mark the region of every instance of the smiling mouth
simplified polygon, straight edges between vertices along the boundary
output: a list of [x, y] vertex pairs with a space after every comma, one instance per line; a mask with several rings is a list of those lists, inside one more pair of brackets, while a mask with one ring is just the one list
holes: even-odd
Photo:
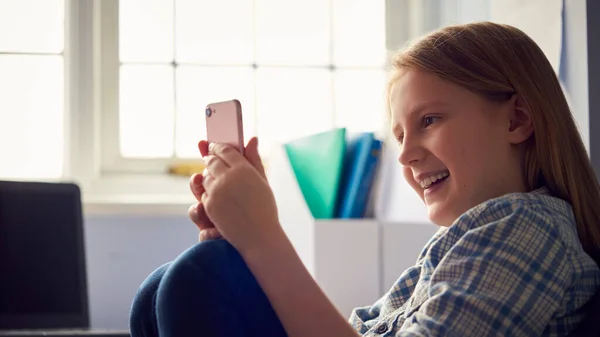
[[449, 172], [445, 170], [445, 172], [440, 173], [429, 177], [420, 182], [420, 186], [425, 190], [429, 188], [446, 180], [449, 176]]

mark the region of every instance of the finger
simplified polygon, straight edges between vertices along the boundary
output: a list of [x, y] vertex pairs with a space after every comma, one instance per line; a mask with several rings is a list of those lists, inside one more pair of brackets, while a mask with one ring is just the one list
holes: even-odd
[[247, 160], [239, 151], [232, 147], [225, 144], [215, 143], [211, 143], [209, 147], [209, 152], [215, 155], [221, 159], [229, 168], [234, 166], [247, 164]]
[[200, 201], [202, 201], [204, 197], [205, 196], [210, 192], [211, 186], [213, 186], [215, 179], [212, 175], [208, 174], [203, 177], [203, 179], [202, 183], [205, 191], [201, 196]]
[[211, 218], [211, 212], [213, 212], [215, 210], [211, 208], [215, 206], [214, 205], [211, 200], [209, 195], [205, 193], [205, 194], [202, 195], [201, 202], [203, 205], [204, 211], [209, 219]]
[[209, 149], [208, 151], [209, 144], [207, 141], [203, 140], [200, 140], [198, 144], [198, 148], [201, 155], [203, 157], [209, 154]]
[[220, 232], [215, 228], [209, 228], [207, 229], [201, 230], [199, 234], [199, 240], [200, 242], [210, 240], [214, 240], [222, 238], [222, 236]]
[[191, 176], [190, 181], [190, 188], [193, 194], [198, 201], [201, 199], [201, 195], [205, 192], [203, 184], [203, 175], [201, 174], [196, 173]]
[[209, 175], [214, 177], [218, 177], [224, 173], [229, 169], [228, 165], [219, 157], [215, 155], [209, 155], [204, 157], [204, 160], [206, 164], [206, 169]]
[[248, 160], [258, 171], [261, 176], [266, 179], [266, 175], [264, 167], [258, 151], [258, 138], [253, 136], [248, 143], [245, 149], [245, 156]]
[[201, 202], [190, 206], [188, 213], [189, 217], [196, 226], [201, 230], [214, 227], [214, 225], [209, 219]]

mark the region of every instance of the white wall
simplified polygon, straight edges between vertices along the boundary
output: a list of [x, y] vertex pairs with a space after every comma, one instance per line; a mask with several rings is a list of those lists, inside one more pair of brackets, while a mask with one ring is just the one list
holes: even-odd
[[146, 276], [159, 266], [173, 259], [180, 253], [197, 241], [197, 230], [187, 217], [186, 209], [182, 209], [182, 217], [104, 216], [85, 216], [85, 237], [90, 315], [92, 328], [109, 329], [127, 329], [129, 310], [135, 292]]
[[588, 69], [587, 28], [586, 1], [576, 0], [565, 0], [564, 5], [564, 49], [562, 55], [561, 76], [568, 94], [572, 111], [577, 123], [586, 148], [589, 153], [590, 145], [590, 130], [589, 107], [588, 80]]

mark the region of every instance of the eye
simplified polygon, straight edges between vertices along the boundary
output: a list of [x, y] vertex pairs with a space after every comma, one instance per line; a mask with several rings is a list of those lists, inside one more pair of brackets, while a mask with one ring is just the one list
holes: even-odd
[[398, 143], [401, 145], [403, 143], [404, 137], [404, 133], [400, 134], [397, 138]]
[[427, 127], [436, 122], [439, 118], [440, 117], [430, 116], [426, 116], [424, 117], [423, 118], [423, 123], [424, 127]]

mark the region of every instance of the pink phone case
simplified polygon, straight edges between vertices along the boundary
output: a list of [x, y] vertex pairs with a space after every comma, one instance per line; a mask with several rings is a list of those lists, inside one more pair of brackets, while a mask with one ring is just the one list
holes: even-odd
[[208, 104], [205, 111], [207, 134], [207, 141], [210, 143], [222, 143], [227, 144], [237, 149], [243, 154], [244, 152], [244, 146], [243, 127], [241, 103], [236, 99], [227, 101]]

